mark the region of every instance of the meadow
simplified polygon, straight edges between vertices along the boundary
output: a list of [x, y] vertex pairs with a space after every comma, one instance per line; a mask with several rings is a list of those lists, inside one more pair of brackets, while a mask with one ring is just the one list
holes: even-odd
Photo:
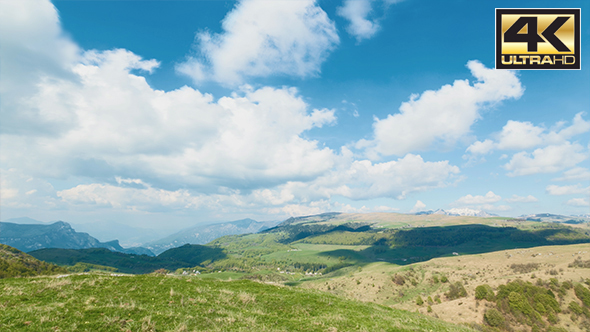
[[272, 285], [245, 280], [223, 281], [204, 278], [157, 275], [113, 275], [93, 273], [89, 274], [26, 278], [12, 278], [0, 280], [0, 330], [5, 331], [230, 331], [473, 331], [469, 328], [456, 325], [416, 313], [399, 310], [380, 305], [342, 298], [319, 291]]

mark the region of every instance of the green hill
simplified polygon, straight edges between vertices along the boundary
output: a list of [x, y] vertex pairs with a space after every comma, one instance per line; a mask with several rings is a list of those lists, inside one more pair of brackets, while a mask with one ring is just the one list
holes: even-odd
[[64, 273], [68, 272], [64, 269], [53, 264], [49, 264], [41, 261], [16, 249], [6, 245], [0, 244], [0, 278], [20, 277], [53, 274]]
[[292, 218], [277, 226], [258, 234], [254, 234], [222, 237], [207, 244], [224, 250], [227, 254], [227, 259], [215, 261], [211, 269], [230, 269], [246, 272], [251, 272], [272, 267], [285, 269], [296, 272], [318, 272], [327, 273], [350, 265], [361, 266], [376, 262], [387, 262], [399, 265], [406, 265], [439, 257], [484, 253], [510, 249], [555, 245], [564, 245], [590, 242], [590, 232], [588, 227], [571, 227], [567, 225], [496, 218], [443, 216], [412, 216], [396, 214], [374, 214], [374, 220], [365, 215], [324, 214], [319, 216]]
[[205, 264], [210, 264], [217, 260], [225, 258], [225, 255], [221, 249], [198, 245], [190, 245], [188, 244], [178, 248], [171, 249], [155, 257], [144, 255], [137, 255], [114, 252], [104, 248], [76, 249], [42, 249], [30, 252], [29, 254], [38, 259], [60, 265], [72, 266], [78, 263], [85, 263], [116, 268], [118, 271], [126, 273], [135, 273], [139, 274], [152, 272], [159, 269], [175, 270], [179, 268], [193, 267]]
[[5, 279], [0, 281], [2, 312], [0, 316], [0, 330], [7, 331], [224, 331], [472, 331], [471, 329], [421, 315], [374, 304], [344, 299], [318, 291], [281, 287], [244, 280], [227, 282], [187, 277], [166, 277], [151, 275], [114, 277], [96, 274], [64, 277], [63, 278]]
[[590, 232], [587, 227], [499, 218], [464, 217], [435, 215], [420, 216], [397, 214], [333, 214], [305, 217], [291, 218], [277, 226], [258, 234], [233, 235], [221, 237], [205, 245], [187, 245], [169, 250], [155, 257], [117, 253], [98, 248], [81, 250], [43, 249], [29, 253], [39, 259], [61, 265], [73, 265], [79, 262], [113, 267], [125, 273], [148, 273], [161, 268], [172, 270], [197, 267], [210, 270], [232, 270], [237, 272], [258, 274], [262, 271], [276, 272], [277, 268], [301, 273], [312, 272], [325, 274], [349, 266], [362, 266], [375, 262], [387, 262], [399, 265], [406, 265], [439, 257], [446, 257], [454, 255], [478, 254], [517, 248], [528, 248], [551, 245], [563, 245], [590, 242]]

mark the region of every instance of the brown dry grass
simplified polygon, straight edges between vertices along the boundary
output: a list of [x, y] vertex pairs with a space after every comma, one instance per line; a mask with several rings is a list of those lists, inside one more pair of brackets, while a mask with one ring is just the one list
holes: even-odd
[[[585, 260], [590, 259], [590, 244], [584, 244], [562, 246], [551, 246], [509, 250], [475, 255], [439, 258], [406, 266], [398, 266], [383, 262], [373, 263], [360, 269], [350, 269], [345, 276], [319, 279], [302, 283], [301, 287], [318, 289], [342, 296], [368, 302], [373, 302], [411, 311], [417, 311], [455, 323], [482, 323], [486, 305], [493, 305], [482, 301], [477, 302], [474, 297], [475, 286], [487, 284], [496, 289], [500, 285], [516, 279], [535, 282], [537, 277], [546, 281], [550, 278], [556, 278], [561, 282], [567, 280], [577, 282], [590, 278], [590, 268], [569, 268], [568, 266], [577, 256]], [[469, 297], [448, 301], [443, 294], [448, 290], [449, 283], [432, 283], [433, 275], [439, 276], [447, 276], [450, 282], [462, 281]], [[518, 273], [509, 267], [513, 264], [527, 264], [529, 263], [539, 263], [539, 269], [528, 273]], [[560, 325], [571, 331], [581, 331], [568, 315], [560, 314]], [[442, 304], [431, 304], [432, 312], [428, 314], [426, 301], [429, 295], [433, 300], [437, 294], [441, 297]], [[392, 278], [396, 273], [404, 275], [408, 281], [402, 286], [394, 284]], [[418, 295], [426, 302], [421, 306], [417, 306], [415, 300]], [[574, 299], [569, 293], [564, 299], [565, 304]], [[416, 282], [415, 287], [409, 280]]]

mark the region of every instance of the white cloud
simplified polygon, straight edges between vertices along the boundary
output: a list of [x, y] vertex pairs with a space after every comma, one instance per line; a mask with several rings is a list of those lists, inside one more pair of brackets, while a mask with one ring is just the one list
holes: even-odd
[[283, 204], [297, 202], [306, 202], [339, 196], [355, 200], [370, 199], [380, 197], [388, 197], [396, 199], [404, 199], [408, 193], [419, 192], [447, 186], [459, 172], [459, 167], [449, 165], [448, 161], [432, 162], [426, 162], [419, 156], [409, 154], [395, 161], [380, 163], [373, 163], [367, 160], [356, 160], [348, 159], [345, 152], [343, 157], [338, 160], [334, 169], [308, 182], [289, 182], [272, 189], [265, 189], [255, 190], [252, 195], [262, 204]]
[[367, 18], [372, 11], [372, 4], [373, 0], [344, 0], [343, 6], [337, 8], [337, 14], [349, 21], [349, 26], [346, 28], [348, 33], [355, 37], [359, 43], [362, 39], [369, 39], [379, 31], [380, 26], [376, 20], [369, 20]]
[[207, 31], [202, 31], [197, 34], [195, 47], [199, 55], [188, 57], [186, 61], [177, 66], [177, 71], [191, 77], [197, 84], [206, 80], [210, 80], [231, 85], [241, 83], [245, 77], [262, 77], [281, 74], [303, 77], [319, 74], [322, 63], [339, 42], [335, 25], [314, 0], [282, 1], [241, 0], [222, 22], [223, 34], [212, 34]]
[[575, 168], [574, 168], [564, 172], [562, 177], [556, 178], [552, 180], [554, 181], [590, 181], [590, 171], [586, 168], [581, 167], [577, 167]]
[[154, 188], [140, 180], [134, 179], [122, 179], [129, 182], [142, 184], [146, 187], [140, 189], [138, 188], [123, 187], [107, 184], [98, 184], [98, 183], [79, 185], [69, 189], [57, 191], [57, 195], [63, 201], [69, 204], [85, 207], [102, 207], [138, 211], [156, 211], [169, 210], [194, 209], [212, 207], [214, 203], [213, 197], [203, 196], [204, 195], [192, 196], [187, 190], [181, 189], [173, 191]]
[[465, 196], [461, 197], [456, 201], [451, 204], [453, 205], [475, 205], [488, 204], [495, 203], [501, 200], [501, 196], [495, 194], [491, 191], [490, 191], [484, 195], [486, 196], [478, 195], [474, 196], [469, 194]]
[[[2, 10], [0, 10], [0, 64], [0, 93], [2, 97], [2, 107], [0, 107], [0, 132], [7, 134], [11, 133], [33, 135], [45, 135], [58, 134], [61, 130], [60, 122], [43, 113], [49, 111], [33, 104], [29, 105], [20, 102], [30, 98], [37, 88], [37, 84], [49, 75], [53, 77], [69, 77], [71, 63], [77, 60], [79, 53], [79, 48], [64, 35], [61, 29], [58, 14], [51, 2], [42, 0], [29, 0], [25, 1], [2, 1]], [[19, 112], [14, 112], [15, 107], [19, 108]]]
[[335, 155], [330, 149], [319, 147], [317, 142], [302, 138], [301, 134], [307, 130], [335, 123], [334, 110], [310, 110], [294, 88], [275, 89], [266, 87], [254, 90], [246, 86], [229, 97], [222, 97], [216, 103], [211, 96], [187, 87], [167, 92], [152, 89], [144, 78], [130, 73], [132, 69], [152, 70], [158, 65], [154, 60], [145, 61], [125, 49], [101, 52], [86, 52], [82, 62], [72, 68], [80, 83], [61, 80], [40, 83], [40, 92], [28, 101], [48, 110], [48, 118], [61, 123], [64, 129], [58, 137], [45, 137], [35, 138], [12, 135], [3, 136], [4, 146], [2, 160], [9, 165], [22, 167], [32, 174], [42, 174], [59, 177], [74, 175], [94, 177], [98, 175], [110, 177], [138, 174], [154, 183], [163, 182], [173, 186], [201, 187], [205, 191], [217, 186], [244, 188], [276, 184], [290, 180], [312, 179], [333, 167]]
[[419, 95], [412, 95], [409, 101], [402, 103], [397, 114], [391, 115], [384, 119], [374, 119], [374, 140], [362, 140], [357, 143], [356, 148], [366, 148], [369, 156], [375, 158], [379, 155], [403, 155], [409, 152], [419, 150], [426, 150], [436, 145], [450, 146], [469, 133], [473, 124], [480, 116], [479, 112], [483, 108], [509, 98], [519, 98], [524, 90], [515, 72], [490, 69], [477, 61], [469, 61], [467, 66], [477, 81], [472, 84], [467, 80], [457, 80], [451, 85], [446, 85], [435, 91], [428, 90]]
[[577, 207], [589, 207], [590, 205], [590, 203], [588, 199], [586, 198], [575, 198], [568, 200], [566, 203], [566, 205]]
[[544, 129], [536, 126], [529, 122], [522, 122], [509, 120], [498, 135], [498, 139], [497, 148], [503, 150], [519, 150], [532, 148], [538, 146], [544, 141], [540, 134], [543, 133]]
[[319, 179], [319, 181], [327, 180], [333, 186], [340, 184], [345, 184], [345, 186], [338, 186], [332, 193], [354, 199], [367, 199], [379, 197], [389, 197], [403, 200], [407, 194], [447, 186], [450, 179], [460, 172], [458, 167], [449, 165], [448, 161], [426, 162], [418, 155], [409, 154], [395, 161], [374, 163], [368, 160], [355, 160], [348, 169], [344, 169], [338, 172]]
[[496, 140], [487, 139], [483, 142], [477, 141], [467, 148], [466, 152], [476, 155], [478, 154], [482, 155], [487, 154], [494, 150], [525, 150], [541, 146], [554, 145], [560, 145], [565, 143], [572, 137], [586, 132], [590, 130], [590, 121], [585, 121], [582, 117], [583, 111], [575, 115], [570, 126], [563, 128], [566, 122], [562, 121], [555, 124], [553, 129], [549, 130], [543, 127], [533, 125], [531, 122], [524, 122], [509, 120], [499, 133], [493, 135]]
[[[243, 87], [219, 99], [186, 86], [172, 91], [154, 90], [143, 76], [155, 71], [159, 65], [157, 60], [145, 59], [124, 49], [83, 51], [62, 36], [55, 8], [39, 0], [40, 10], [50, 19], [44, 24], [36, 24], [36, 15], [28, 19], [30, 24], [14, 25], [19, 29], [32, 29], [51, 40], [35, 39], [35, 45], [28, 45], [29, 39], [13, 39], [4, 33], [2, 41], [10, 39], [0, 50], [7, 54], [20, 48], [39, 49], [35, 59], [50, 57], [46, 53], [56, 52], [51, 67], [33, 61], [30, 68], [37, 76], [20, 80], [17, 74], [3, 75], [2, 110], [8, 114], [29, 114], [9, 123], [14, 127], [1, 133], [2, 145], [1, 164], [6, 171], [2, 175], [2, 205], [13, 207], [93, 209], [98, 206], [133, 211], [208, 209], [218, 212], [254, 210], [287, 213], [303, 213], [335, 208], [329, 200], [337, 196], [357, 200], [385, 197], [404, 199], [407, 194], [446, 186], [458, 180], [459, 168], [446, 161], [424, 161], [420, 155], [408, 154], [396, 160], [379, 163], [358, 159], [346, 148], [337, 153], [313, 140], [305, 138], [305, 131], [336, 123], [335, 110], [309, 108], [295, 88]], [[293, 12], [281, 14], [297, 28], [299, 24], [308, 23], [328, 40], [333, 25], [315, 3], [295, 1], [270, 6], [280, 13], [281, 7], [295, 7]], [[252, 29], [253, 21], [239, 23], [244, 12], [259, 8], [260, 2], [244, 1], [225, 20], [226, 34], [212, 37], [214, 46], [232, 42], [241, 31], [235, 25], [243, 24]], [[74, 55], [66, 57], [52, 48], [61, 47], [56, 40], [68, 44]], [[8, 94], [12, 88], [5, 80], [17, 82], [19, 99]], [[20, 59], [8, 56], [2, 59], [2, 65], [9, 68]], [[62, 188], [56, 191], [46, 179], [62, 180]], [[238, 70], [238, 76], [250, 76], [252, 68]], [[300, 33], [307, 44], [306, 32], [295, 29], [294, 38]], [[41, 29], [58, 29], [46, 36]], [[268, 25], [283, 23], [269, 17]], [[288, 32], [283, 25], [277, 38]], [[44, 131], [29, 132], [35, 128], [49, 128]], [[304, 72], [310, 63], [299, 64]], [[287, 56], [285, 63], [298, 60]], [[64, 189], [63, 183], [74, 183]], [[476, 63], [471, 70], [479, 71]]]
[[415, 205], [414, 206], [411, 210], [410, 212], [413, 213], [417, 212], [422, 211], [426, 208], [426, 206], [422, 201], [418, 200], [417, 200]]
[[561, 145], [550, 145], [544, 148], [535, 149], [532, 153], [520, 152], [514, 155], [508, 163], [502, 167], [509, 171], [508, 176], [518, 176], [535, 174], [540, 173], [551, 173], [560, 171], [566, 168], [569, 168], [588, 158], [588, 154], [580, 144], [567, 142]]
[[537, 202], [538, 200], [537, 198], [531, 195], [526, 196], [526, 197], [515, 195], [514, 195], [510, 198], [506, 198], [505, 201], [509, 203], [526, 203]]
[[582, 185], [578, 184], [577, 185], [561, 186], [554, 185], [550, 185], [546, 187], [546, 191], [551, 195], [562, 195], [583, 194], [590, 194], [590, 186], [588, 187], [583, 187]]
[[492, 140], [486, 139], [486, 140], [482, 142], [478, 141], [475, 142], [467, 148], [467, 152], [474, 154], [484, 155], [487, 154], [492, 151], [495, 145], [495, 144]]
[[13, 168], [11, 169], [0, 169], [0, 206], [5, 208], [26, 209], [52, 209], [58, 207], [59, 203], [55, 194], [53, 186], [44, 180], [25, 175], [18, 169]]

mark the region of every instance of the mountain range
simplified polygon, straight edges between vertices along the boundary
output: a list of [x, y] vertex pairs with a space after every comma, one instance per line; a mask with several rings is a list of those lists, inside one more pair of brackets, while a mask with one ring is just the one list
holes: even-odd
[[169, 249], [181, 246], [185, 244], [205, 244], [225, 235], [236, 235], [250, 233], [256, 233], [274, 226], [279, 223], [275, 221], [259, 222], [255, 220], [247, 218], [230, 222], [205, 225], [199, 225], [184, 229], [178, 232], [159, 240], [150, 242], [143, 245], [157, 255]]
[[590, 222], [590, 214], [575, 216], [568, 216], [560, 215], [545, 213], [537, 214], [524, 215], [519, 218], [531, 221], [548, 222], [555, 223], [578, 224], [586, 222]]
[[0, 243], [8, 245], [24, 252], [28, 252], [39, 249], [48, 248], [80, 249], [89, 248], [105, 248], [112, 251], [140, 255], [144, 254], [154, 256], [150, 250], [141, 247], [127, 248], [122, 248], [117, 240], [106, 242], [101, 242], [95, 238], [86, 233], [77, 232], [67, 223], [62, 221], [58, 221], [50, 224], [19, 224], [7, 222], [0, 222]]
[[486, 217], [494, 217], [499, 215], [486, 212], [482, 210], [478, 210], [467, 208], [454, 208], [447, 210], [439, 209], [435, 210], [421, 211], [414, 214], [419, 215], [426, 215], [435, 214], [439, 215], [460, 216]]

